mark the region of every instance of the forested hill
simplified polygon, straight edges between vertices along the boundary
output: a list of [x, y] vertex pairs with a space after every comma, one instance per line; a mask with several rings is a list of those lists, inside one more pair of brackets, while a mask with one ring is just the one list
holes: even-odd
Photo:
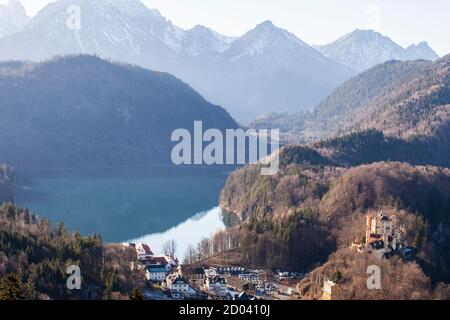
[[0, 160], [18, 167], [53, 167], [108, 166], [138, 164], [169, 163], [172, 147], [171, 134], [174, 129], [181, 128], [192, 129], [195, 120], [202, 120], [204, 129], [213, 128], [238, 128], [237, 124], [223, 108], [209, 103], [190, 87], [173, 76], [128, 65], [110, 63], [93, 56], [68, 56], [41, 63], [11, 62], [0, 64], [0, 125], [2, 134], [0, 136]]
[[[261, 176], [258, 166], [250, 166], [236, 171], [230, 176], [221, 196], [221, 206], [238, 215], [242, 221], [237, 230], [243, 262], [260, 267], [312, 271], [299, 287], [302, 298], [319, 298], [314, 294], [321, 293], [321, 282], [317, 280], [338, 272], [342, 278], [342, 292], [334, 297], [340, 299], [423, 299], [440, 298], [450, 294], [450, 290], [441, 282], [448, 283], [450, 279], [450, 214], [450, 171], [439, 167], [415, 166], [397, 162], [382, 162], [350, 168], [345, 168], [326, 165], [313, 165], [305, 162], [286, 164], [276, 176]], [[380, 262], [379, 258], [347, 249], [354, 240], [364, 237], [366, 213], [376, 213], [380, 210], [391, 216], [395, 215], [406, 228], [406, 243], [417, 248], [419, 253], [413, 263], [395, 258]], [[369, 264], [383, 264], [383, 291], [369, 291], [358, 279], [366, 279], [365, 273]]]
[[15, 177], [13, 168], [12, 168], [5, 164], [0, 164], [0, 204], [4, 202], [11, 201], [15, 200], [14, 199], [15, 191]]
[[432, 137], [436, 135], [449, 135], [448, 127], [450, 120], [450, 54], [421, 69], [418, 69], [418, 73], [412, 75], [407, 78], [400, 84], [392, 88], [390, 92], [383, 97], [378, 99], [369, 105], [369, 111], [367, 115], [363, 115], [356, 119], [353, 125], [356, 128], [373, 128], [382, 131], [387, 135], [407, 139], [418, 137]]
[[327, 98], [316, 106], [312, 112], [293, 115], [274, 115], [262, 118], [252, 124], [256, 127], [279, 127], [294, 140], [301, 142], [315, 141], [354, 130], [367, 129], [373, 129], [381, 131], [390, 136], [406, 138], [421, 136], [428, 136], [445, 131], [448, 123], [448, 113], [450, 101], [450, 54], [434, 62], [424, 61], [390, 61], [374, 67], [346, 82]]
[[[327, 126], [315, 127], [315, 122], [301, 122], [290, 134], [305, 133], [303, 137], [332, 136], [304, 145], [288, 145], [280, 151], [281, 172], [273, 176], [261, 176], [259, 166], [248, 166], [235, 172], [229, 177], [221, 196], [221, 206], [238, 215], [242, 222], [239, 226], [239, 238], [244, 261], [262, 267], [282, 267], [312, 271], [298, 286], [302, 298], [316, 298], [320, 296], [323, 277], [335, 279], [340, 289], [335, 294], [335, 299], [447, 299], [450, 295], [450, 246], [450, 147], [449, 113], [450, 107], [449, 75], [450, 55], [434, 62], [390, 62], [375, 68], [360, 76], [361, 84], [354, 80], [336, 92], [314, 112], [324, 115], [323, 124], [329, 118], [330, 132]], [[388, 215], [396, 215], [406, 227], [408, 244], [418, 249], [415, 261], [405, 261], [398, 257], [383, 261], [368, 253], [359, 253], [349, 249], [352, 242], [364, 236], [365, 218], [368, 213], [376, 213], [381, 210]], [[367, 266], [380, 263], [384, 271], [382, 291], [367, 290], [365, 283]]]
[[[105, 245], [99, 236], [83, 237], [77, 233], [68, 232], [63, 223], [54, 228], [46, 218], [40, 219], [26, 209], [22, 209], [8, 203], [0, 205], [0, 300], [45, 299], [126, 299], [134, 288], [143, 286], [143, 277], [138, 273], [130, 271], [129, 262], [135, 260], [136, 256], [133, 250], [126, 249], [121, 245]], [[66, 283], [68, 277], [67, 268], [72, 265], [80, 266], [82, 281], [80, 290], [69, 290]]]

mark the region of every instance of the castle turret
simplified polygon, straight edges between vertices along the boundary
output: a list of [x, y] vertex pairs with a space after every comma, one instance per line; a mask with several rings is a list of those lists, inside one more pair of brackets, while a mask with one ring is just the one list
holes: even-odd
[[372, 217], [371, 215], [367, 215], [366, 220], [366, 231], [365, 240], [366, 244], [368, 244], [370, 239], [371, 232], [372, 226]]

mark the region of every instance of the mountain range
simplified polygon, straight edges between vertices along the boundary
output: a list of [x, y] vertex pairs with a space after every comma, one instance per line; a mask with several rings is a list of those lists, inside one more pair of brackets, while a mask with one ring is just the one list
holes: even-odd
[[96, 57], [84, 55], [55, 58], [44, 63], [24, 62], [0, 63], [0, 125], [2, 132], [0, 139], [0, 154], [3, 161], [16, 167], [33, 167], [55, 168], [166, 164], [171, 164], [171, 151], [176, 142], [171, 142], [171, 134], [176, 129], [181, 128], [193, 130], [194, 120], [202, 121], [204, 130], [215, 128], [221, 130], [238, 128], [238, 125], [223, 108], [211, 104], [186, 84], [169, 74], [151, 71], [142, 68], [107, 62]]
[[257, 128], [280, 128], [288, 141], [295, 142], [311, 142], [355, 130], [374, 129], [383, 131], [387, 135], [398, 138], [408, 138], [412, 136], [430, 136], [437, 130], [444, 128], [447, 120], [447, 114], [449, 79], [449, 55], [433, 62], [427, 61], [390, 61], [376, 66], [364, 72], [349, 80], [335, 90], [331, 95], [315, 106], [311, 112], [305, 112], [292, 115], [272, 115], [256, 120], [252, 125]]
[[4, 5], [0, 5], [0, 38], [4, 37], [19, 31], [28, 23], [31, 18], [27, 15], [25, 9], [22, 5], [18, 0], [10, 0], [8, 4]]
[[[174, 25], [156, 10], [148, 8], [138, 0], [60, 0], [46, 6], [25, 25], [4, 34], [0, 42], [0, 60], [22, 60], [43, 61], [56, 55], [77, 54], [95, 54], [115, 61], [126, 62], [152, 69], [171, 73], [187, 82], [210, 101], [223, 106], [239, 121], [247, 122], [262, 114], [266, 114], [276, 111], [293, 113], [308, 108], [329, 94], [337, 86], [352, 76], [356, 71], [340, 62], [326, 57], [291, 33], [275, 26], [269, 21], [264, 22], [240, 37], [227, 37], [203, 26], [197, 26], [189, 30], [184, 30]], [[72, 5], [79, 6], [81, 15], [79, 31], [66, 25], [70, 15], [67, 10]], [[24, 21], [19, 15], [9, 15], [15, 20]], [[16, 0], [8, 6], [21, 7]], [[0, 19], [0, 29], [7, 24]], [[426, 52], [421, 45], [416, 51]]]
[[417, 45], [413, 44], [405, 49], [393, 41], [388, 37], [381, 34], [373, 30], [364, 30], [356, 29], [356, 30], [344, 36], [329, 44], [315, 47], [326, 56], [347, 66], [358, 72], [366, 70], [378, 64], [391, 60], [401, 60], [401, 61], [422, 59], [427, 60], [435, 60], [440, 57], [430, 48], [427, 42], [422, 42]]

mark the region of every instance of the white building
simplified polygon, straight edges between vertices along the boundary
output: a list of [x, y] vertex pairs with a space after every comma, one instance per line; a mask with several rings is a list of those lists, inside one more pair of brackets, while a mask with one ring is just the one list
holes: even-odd
[[227, 284], [225, 279], [219, 276], [214, 276], [212, 277], [207, 277], [205, 285], [205, 289], [216, 296], [221, 297], [225, 297], [228, 293]]
[[169, 263], [167, 261], [165, 257], [152, 257], [142, 261], [145, 265], [147, 267], [158, 267], [166, 269], [166, 272], [170, 272], [172, 270], [173, 266]]
[[146, 280], [156, 282], [162, 282], [166, 279], [168, 271], [167, 271], [166, 267], [162, 266], [149, 266], [144, 269], [146, 270], [145, 275]]
[[401, 248], [405, 232], [406, 232], [404, 226], [397, 226], [397, 218], [394, 216], [390, 217], [386, 215], [381, 211], [377, 215], [373, 215], [369, 214], [366, 219], [366, 245], [371, 245], [375, 249], [380, 249], [395, 250]]
[[173, 273], [168, 276], [166, 280], [166, 284], [168, 289], [170, 290], [172, 297], [177, 298], [187, 298], [196, 296], [197, 292], [192, 288], [186, 278], [183, 277], [177, 273]]
[[321, 300], [332, 300], [333, 296], [333, 290], [336, 285], [336, 283], [330, 280], [326, 279], [325, 280], [323, 286], [323, 291], [322, 295]]
[[143, 261], [152, 258], [154, 255], [150, 248], [147, 244], [143, 243], [141, 243], [136, 247], [136, 251], [138, 260]]
[[167, 256], [164, 256], [164, 258], [168, 264], [172, 267], [178, 267], [179, 263], [178, 259], [173, 257], [169, 255], [165, 255]]

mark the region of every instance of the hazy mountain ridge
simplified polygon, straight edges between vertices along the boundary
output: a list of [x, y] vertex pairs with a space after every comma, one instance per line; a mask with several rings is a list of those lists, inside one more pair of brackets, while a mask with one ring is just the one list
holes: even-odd
[[436, 61], [415, 75], [409, 77], [390, 94], [374, 103], [372, 109], [374, 110], [372, 114], [363, 121], [362, 128], [368, 127], [383, 131], [388, 135], [404, 138], [408, 138], [418, 136], [433, 136], [447, 127], [450, 120], [450, 55]]
[[184, 32], [182, 43], [182, 50], [185, 54], [193, 56], [198, 56], [204, 54], [220, 53], [228, 49], [233, 41], [237, 39], [236, 38], [224, 36], [219, 34], [213, 30], [201, 25], [197, 25], [190, 29]]
[[428, 60], [434, 60], [440, 57], [429, 47], [427, 42], [422, 42], [417, 45], [412, 45], [405, 49], [393, 41], [388, 37], [381, 34], [373, 30], [363, 30], [358, 29], [345, 35], [332, 43], [315, 47], [326, 56], [335, 60], [359, 72], [366, 70], [378, 64], [391, 60], [398, 60], [402, 61], [423, 59]]
[[257, 128], [263, 127], [278, 128], [285, 134], [289, 141], [300, 142], [310, 142], [356, 130], [376, 129], [382, 131], [387, 135], [402, 138], [414, 136], [431, 136], [442, 128], [446, 128], [448, 122], [449, 86], [449, 65], [450, 56], [446, 56], [434, 62], [424, 61], [390, 61], [372, 68], [347, 81], [320, 103], [310, 113], [300, 113], [292, 115], [270, 115], [254, 121], [251, 125]]
[[[249, 121], [256, 116], [276, 110], [292, 112], [310, 106], [328, 94], [338, 85], [350, 77], [354, 72], [336, 62], [327, 58], [292, 34], [267, 22], [261, 24], [238, 39], [227, 37], [201, 26], [186, 31], [175, 26], [153, 9], [149, 9], [138, 0], [61, 0], [50, 4], [38, 13], [22, 31], [0, 40], [0, 60], [24, 60], [43, 61], [56, 55], [77, 54], [96, 54], [104, 58], [136, 64], [148, 68], [172, 73], [187, 82], [208, 99], [223, 106], [241, 121]], [[70, 30], [67, 26], [67, 8], [71, 5], [78, 5], [81, 11], [81, 30]]]
[[146, 165], [158, 163], [170, 164], [171, 147], [175, 144], [170, 141], [172, 131], [178, 128], [192, 129], [194, 121], [201, 120], [205, 129], [210, 128], [226, 129], [239, 127], [223, 108], [210, 104], [186, 84], [169, 74], [154, 72], [132, 66], [113, 64], [92, 56], [73, 56], [75, 57], [57, 58], [44, 63], [4, 64], [0, 65], [0, 98], [2, 102], [0, 119], [2, 130], [0, 141], [0, 152], [3, 161], [18, 167], [60, 167], [138, 165]]
[[272, 110], [287, 111], [302, 109], [312, 105], [337, 85], [350, 77], [352, 73], [349, 69], [327, 58], [289, 32], [275, 26], [269, 21], [265, 21], [231, 43], [230, 48], [216, 56], [212, 71], [217, 76], [213, 79], [217, 85], [210, 89], [214, 90], [206, 95], [212, 97], [219, 95], [223, 91], [229, 93], [225, 100], [220, 100], [222, 105], [236, 108], [245, 120], [249, 120], [256, 115], [267, 113]]
[[0, 38], [13, 34], [19, 31], [24, 28], [31, 18], [27, 15], [25, 9], [19, 0], [11, 0], [5, 5], [0, 4]]
[[439, 58], [438, 54], [434, 51], [426, 41], [423, 41], [418, 44], [413, 44], [407, 47], [406, 49], [413, 58], [429, 60], [433, 61]]

